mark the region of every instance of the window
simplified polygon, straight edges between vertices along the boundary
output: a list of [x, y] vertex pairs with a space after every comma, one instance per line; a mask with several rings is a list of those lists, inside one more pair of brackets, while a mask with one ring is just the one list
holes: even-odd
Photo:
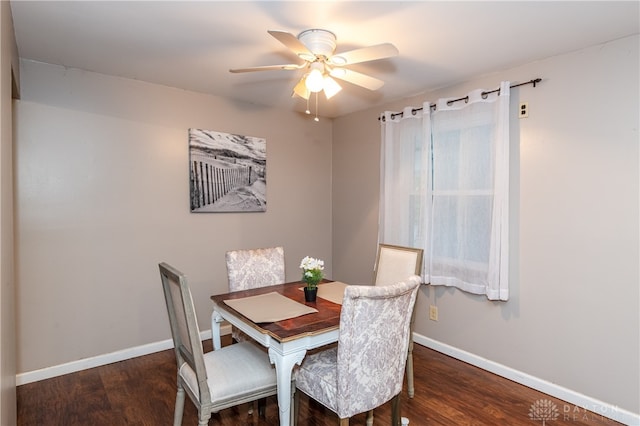
[[450, 99], [440, 99], [433, 113], [430, 104], [425, 104], [419, 114], [415, 114], [415, 109], [405, 109], [401, 115], [386, 113], [383, 124], [381, 174], [381, 194], [379, 242], [423, 248], [425, 253], [423, 279], [433, 285], [453, 286], [475, 294], [484, 294], [491, 300], [508, 300], [508, 127], [509, 83], [504, 81], [499, 94], [483, 96], [481, 89], [470, 93], [467, 102], [450, 103]]

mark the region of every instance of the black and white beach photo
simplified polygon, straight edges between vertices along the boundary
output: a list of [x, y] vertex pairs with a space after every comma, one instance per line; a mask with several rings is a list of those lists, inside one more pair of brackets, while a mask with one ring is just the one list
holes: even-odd
[[189, 129], [190, 191], [190, 212], [266, 212], [266, 139], [198, 129]]

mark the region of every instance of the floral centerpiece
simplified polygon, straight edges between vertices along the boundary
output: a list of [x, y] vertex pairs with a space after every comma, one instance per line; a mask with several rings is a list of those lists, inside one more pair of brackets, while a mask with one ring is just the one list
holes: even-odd
[[319, 282], [323, 279], [324, 261], [307, 256], [302, 259], [300, 267], [303, 271], [302, 277], [302, 281], [306, 283], [306, 289], [316, 289]]

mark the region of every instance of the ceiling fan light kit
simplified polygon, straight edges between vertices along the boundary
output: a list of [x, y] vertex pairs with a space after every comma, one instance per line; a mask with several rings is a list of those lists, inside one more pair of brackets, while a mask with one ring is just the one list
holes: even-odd
[[329, 99], [333, 97], [335, 95], [342, 90], [342, 88], [334, 79], [329, 76], [325, 76], [323, 80], [323, 88], [326, 98]]
[[319, 62], [314, 62], [310, 64], [310, 71], [307, 75], [305, 81], [306, 86], [310, 91], [315, 93], [319, 92], [323, 90], [324, 80], [324, 69], [323, 65]]
[[337, 45], [337, 38], [333, 32], [322, 29], [309, 29], [301, 32], [297, 37], [290, 33], [282, 31], [271, 30], [267, 32], [306, 62], [299, 64], [273, 65], [229, 70], [233, 73], [274, 70], [294, 70], [306, 68], [306, 72], [293, 88], [293, 96], [298, 96], [308, 101], [312, 93], [316, 93], [316, 105], [317, 103], [317, 93], [324, 91], [326, 98], [330, 99], [343, 89], [332, 77], [334, 77], [369, 90], [376, 90], [383, 86], [384, 82], [376, 78], [345, 68], [351, 64], [376, 60], [396, 56], [398, 52], [397, 48], [390, 43], [386, 43], [352, 50], [334, 55]]
[[304, 99], [309, 99], [311, 93], [306, 84], [306, 76], [305, 74], [298, 82], [294, 87], [292, 96], [296, 96], [296, 95]]

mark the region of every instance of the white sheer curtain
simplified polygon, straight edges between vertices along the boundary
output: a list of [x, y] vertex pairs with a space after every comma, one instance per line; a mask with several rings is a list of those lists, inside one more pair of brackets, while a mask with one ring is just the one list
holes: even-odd
[[421, 110], [408, 107], [400, 114], [385, 113], [382, 129], [381, 174], [379, 234], [379, 242], [393, 244], [424, 248], [427, 229], [427, 210], [430, 204], [431, 192], [430, 158], [431, 154], [430, 140], [431, 136], [430, 106], [426, 102]]
[[507, 300], [509, 296], [508, 285], [508, 260], [509, 124], [509, 82], [502, 82], [499, 92], [488, 93], [480, 89], [469, 93], [467, 101], [438, 100], [434, 112], [428, 102], [420, 109], [405, 108], [401, 115], [385, 112], [382, 125], [381, 182], [379, 242], [417, 247], [425, 249], [423, 280], [434, 285], [454, 286], [475, 294], [483, 294], [492, 300]]

